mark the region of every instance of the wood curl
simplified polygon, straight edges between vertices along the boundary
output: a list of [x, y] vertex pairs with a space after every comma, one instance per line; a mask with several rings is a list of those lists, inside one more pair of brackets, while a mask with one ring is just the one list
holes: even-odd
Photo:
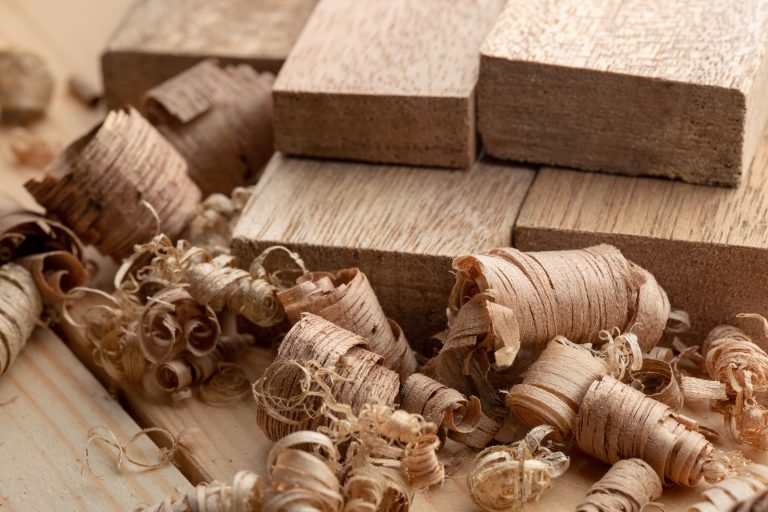
[[404, 382], [415, 370], [417, 365], [415, 355], [398, 324], [386, 316], [367, 277], [358, 268], [349, 268], [334, 273], [322, 272], [308, 273], [298, 278], [295, 286], [277, 295], [286, 312], [289, 321], [295, 323], [303, 312], [309, 312], [317, 315], [368, 340], [371, 351], [382, 356], [384, 366], [397, 372]]
[[17, 358], [30, 336], [38, 321], [43, 308], [42, 299], [37, 289], [32, 275], [24, 268], [14, 263], [7, 263], [0, 267], [0, 376], [5, 373]]
[[201, 484], [183, 495], [170, 497], [152, 506], [135, 508], [133, 512], [252, 512], [260, 510], [263, 497], [263, 481], [258, 475], [250, 471], [240, 471], [234, 477], [232, 484], [225, 484], [218, 482], [213, 482], [209, 484]]
[[703, 500], [689, 508], [687, 512], [719, 512], [723, 511], [740, 512], [764, 511], [768, 505], [766, 497], [768, 493], [768, 467], [758, 464], [746, 464], [728, 478], [724, 479], [702, 493]]
[[617, 461], [599, 481], [592, 485], [584, 501], [576, 507], [576, 512], [640, 512], [645, 505], [659, 498], [662, 494], [662, 483], [655, 471], [647, 463], [640, 459], [627, 459]]
[[43, 116], [49, 105], [53, 94], [54, 84], [52, 74], [43, 59], [38, 55], [28, 51], [10, 48], [1, 48], [0, 53], [0, 123], [8, 125], [16, 125], [28, 123]]

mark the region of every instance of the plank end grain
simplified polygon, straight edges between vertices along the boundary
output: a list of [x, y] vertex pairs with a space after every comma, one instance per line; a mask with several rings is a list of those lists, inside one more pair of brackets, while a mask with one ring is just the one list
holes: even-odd
[[768, 287], [768, 137], [768, 131], [763, 136], [752, 170], [738, 189], [714, 188], [656, 179], [605, 175], [558, 169], [541, 169], [531, 188], [515, 227], [515, 245], [522, 250], [546, 250], [582, 247], [600, 243], [613, 243], [629, 258], [650, 271], [667, 291], [673, 307], [689, 311], [693, 325], [693, 334], [703, 336], [715, 325], [732, 321], [736, 313], [753, 312], [768, 315], [765, 291]]
[[646, 0], [511, 0], [482, 46], [478, 98], [478, 128], [489, 155], [501, 158], [621, 174], [662, 176], [694, 183], [736, 186], [751, 165], [768, 113], [764, 91], [768, 83], [768, 0], [731, 0], [714, 4], [705, 0], [656, 3]]
[[204, 0], [139, 0], [112, 36], [101, 58], [106, 102], [111, 109], [128, 103], [139, 106], [143, 93], [173, 76], [207, 58], [217, 58], [222, 65], [235, 64], [249, 64], [259, 71], [278, 73], [318, 0], [222, 0], [215, 2]]
[[293, 158], [278, 153], [267, 167], [234, 232], [233, 252], [246, 265], [270, 245], [284, 245], [298, 251], [311, 270], [332, 270], [358, 266], [369, 278], [386, 312], [402, 326], [410, 341], [425, 340], [444, 327], [447, 298], [454, 280], [451, 270], [452, 259], [462, 254], [509, 245], [515, 220], [535, 172], [529, 168], [504, 166], [481, 159], [470, 171], [460, 171], [336, 162]]
[[469, 169], [476, 156], [474, 93], [478, 74], [480, 45], [504, 5], [502, 0], [373, 0], [365, 2], [354, 0], [325, 0], [316, 8], [285, 64], [274, 86], [276, 148], [286, 154], [388, 163]]

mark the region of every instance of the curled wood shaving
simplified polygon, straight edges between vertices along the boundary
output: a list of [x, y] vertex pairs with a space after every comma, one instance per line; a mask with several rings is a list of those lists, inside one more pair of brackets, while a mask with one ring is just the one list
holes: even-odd
[[251, 383], [244, 371], [241, 367], [230, 363], [224, 363], [219, 365], [218, 372], [207, 382], [202, 385], [199, 392], [201, 400], [209, 405], [220, 406], [228, 405], [243, 399], [251, 393], [252, 387]]
[[289, 321], [295, 323], [300, 317], [301, 313], [309, 312], [317, 315], [368, 340], [371, 351], [382, 356], [384, 366], [397, 372], [403, 381], [415, 371], [417, 365], [415, 356], [398, 324], [392, 320], [387, 318], [366, 276], [358, 268], [349, 268], [334, 273], [320, 272], [308, 273], [298, 278], [296, 286], [276, 295], [284, 308]]
[[721, 401], [725, 401], [729, 399], [726, 391], [726, 384], [716, 381], [706, 379], [702, 379], [689, 376], [682, 376], [681, 381], [681, 386], [684, 396], [689, 399], [711, 399]]
[[250, 471], [240, 471], [235, 476], [231, 485], [214, 482], [210, 484], [202, 484], [182, 495], [168, 498], [161, 502], [149, 507], [137, 507], [133, 512], [252, 512], [260, 510], [263, 494], [263, 482], [258, 475]]
[[186, 174], [186, 162], [136, 110], [129, 108], [110, 112], [102, 124], [72, 144], [50, 164], [42, 180], [29, 180], [25, 186], [40, 204], [59, 218], [86, 242], [95, 245], [102, 253], [118, 258], [129, 254], [134, 245], [148, 241], [159, 231], [171, 237], [177, 237], [192, 216], [200, 198], [200, 191]]
[[569, 436], [575, 422], [578, 411], [583, 399], [593, 382], [610, 373], [611, 368], [608, 362], [586, 346], [573, 344], [564, 338], [558, 336], [550, 343], [528, 370], [522, 383], [510, 388], [505, 403], [521, 422], [530, 427], [541, 425], [551, 425], [554, 430], [553, 435], [561, 440]]
[[12, 49], [0, 49], [0, 122], [11, 125], [24, 124], [42, 116], [49, 106], [53, 92], [54, 83], [52, 75], [45, 62], [40, 56], [27, 51]]
[[48, 304], [61, 304], [75, 289], [87, 285], [89, 275], [82, 261], [72, 253], [65, 251], [53, 251], [24, 257], [17, 262], [30, 271], [37, 287], [41, 294], [44, 301]]
[[[196, 357], [190, 353], [185, 353], [180, 357], [158, 365], [155, 372], [156, 379], [160, 388], [170, 393], [176, 392], [188, 387], [208, 381], [220, 368], [220, 364], [234, 361], [253, 344], [253, 337], [249, 335], [236, 335], [234, 336], [223, 336], [217, 344], [213, 352], [203, 357]], [[250, 389], [250, 383], [246, 388], [246, 394]]]
[[[117, 453], [116, 468], [121, 469], [124, 462], [143, 469], [152, 469], [161, 467], [171, 462], [181, 442], [183, 436], [190, 433], [190, 431], [183, 431], [175, 435], [165, 429], [157, 427], [145, 428], [134, 434], [124, 444], [120, 443], [112, 430], [104, 426], [92, 427], [88, 432], [88, 438], [85, 450], [85, 464], [89, 471], [93, 471], [90, 464], [89, 453], [91, 444], [95, 442], [101, 442], [114, 449]], [[171, 447], [159, 447], [159, 452], [157, 460], [142, 460], [131, 454], [131, 446], [142, 438], [154, 433], [164, 436]]]
[[647, 351], [657, 343], [662, 334], [669, 315], [669, 304], [666, 294], [650, 273], [625, 259], [619, 250], [607, 244], [580, 250], [524, 253], [510, 248], [496, 249], [487, 254], [459, 257], [452, 264], [457, 272], [457, 281], [451, 293], [449, 313], [453, 319], [462, 307], [476, 294], [490, 290], [496, 292], [494, 303], [513, 310], [522, 345], [534, 345], [543, 346], [559, 334], [577, 343], [590, 342], [599, 331], [616, 327], [622, 332], [635, 332], [641, 347]]
[[675, 410], [681, 409], [684, 403], [684, 397], [677, 380], [669, 363], [661, 360], [649, 358], [644, 358], [640, 369], [631, 373], [628, 377], [631, 386], [641, 391], [647, 396], [664, 404]]
[[624, 458], [640, 458], [649, 464], [660, 477], [677, 484], [691, 486], [697, 484], [704, 475], [705, 464], [711, 460], [714, 448], [697, 430], [698, 424], [677, 414], [669, 407], [646, 396], [641, 392], [609, 376], [605, 376], [591, 385], [580, 406], [574, 428], [576, 442], [583, 451], [611, 465]]
[[478, 426], [481, 419], [481, 405], [479, 399], [473, 396], [468, 398], [457, 391], [447, 387], [431, 378], [419, 373], [414, 373], [405, 382], [403, 389], [403, 395], [402, 408], [409, 412], [422, 415], [426, 420], [436, 424], [444, 436], [447, 431], [453, 431], [465, 434], [472, 433]]
[[253, 187], [236, 187], [230, 197], [217, 193], [211, 194], [197, 207], [195, 213], [181, 237], [195, 246], [203, 248], [215, 254], [228, 253], [234, 227], [253, 191]]
[[54, 251], [63, 251], [71, 253], [81, 261], [84, 261], [84, 249], [78, 237], [68, 228], [62, 224], [47, 218], [42, 215], [25, 209], [10, 195], [0, 192], [0, 264], [15, 259], [36, 254]]
[[409, 510], [413, 497], [413, 490], [400, 471], [392, 468], [372, 465], [366, 465], [352, 468], [346, 476], [344, 481], [343, 492], [345, 499], [344, 512], [375, 512], [379, 511], [402, 512]]
[[153, 363], [160, 363], [172, 359], [183, 350], [187, 350], [193, 355], [199, 357], [207, 355], [214, 351], [221, 335], [221, 330], [216, 314], [208, 307], [197, 303], [183, 287], [171, 287], [163, 290], [151, 297], [143, 311], [139, 324], [139, 344], [146, 359]]
[[657, 474], [648, 464], [639, 459], [618, 460], [603, 477], [591, 487], [584, 501], [576, 507], [576, 512], [639, 512], [647, 504], [659, 498], [662, 493], [662, 484]]
[[738, 473], [716, 484], [702, 493], [703, 501], [688, 508], [689, 512], [709, 512], [732, 511], [744, 512], [765, 510], [765, 505], [756, 508], [755, 503], [765, 503], [765, 494], [768, 490], [768, 467], [756, 464], [748, 464], [739, 469]]
[[273, 152], [272, 107], [272, 85], [274, 78], [270, 73], [259, 74], [248, 65], [219, 68], [214, 61], [208, 60], [186, 70], [147, 92], [143, 100], [144, 107], [150, 120], [189, 163], [189, 174], [205, 195], [212, 193], [228, 194], [236, 187], [254, 183]]
[[367, 350], [366, 340], [315, 315], [305, 313], [286, 335], [280, 346], [275, 360], [254, 385], [254, 395], [257, 401], [257, 423], [271, 440], [280, 439], [289, 433], [304, 429], [315, 430], [322, 425], [328, 425], [329, 418], [323, 413], [330, 410], [358, 412], [364, 404], [379, 403], [392, 404], [399, 393], [399, 380], [397, 374], [380, 365], [381, 357]]
[[42, 312], [42, 299], [35, 285], [32, 275], [24, 268], [13, 263], [8, 263], [0, 267], [0, 375], [5, 373], [18, 356], [31, 334]]
[[555, 430], [547, 425], [533, 428], [522, 440], [512, 444], [487, 448], [477, 455], [467, 479], [470, 495], [477, 506], [487, 512], [514, 512], [521, 511], [526, 503], [537, 500], [551, 485], [551, 480], [561, 475], [568, 469], [570, 460], [564, 453], [552, 450], [543, 442]]
[[[290, 510], [316, 510], [320, 512], [341, 511], [344, 502], [341, 492], [341, 487], [337, 476], [339, 455], [335, 445], [326, 435], [317, 432], [299, 431], [288, 435], [276, 442], [267, 457], [267, 469], [272, 491], [266, 494], [262, 507], [263, 512]], [[311, 447], [310, 452], [294, 448], [296, 446], [304, 446]]]
[[689, 330], [691, 326], [691, 322], [689, 314], [683, 310], [671, 310], [668, 317], [667, 325], [665, 330], [670, 333], [677, 334], [685, 332]]
[[12, 132], [8, 139], [8, 144], [11, 152], [17, 164], [22, 166], [29, 167], [40, 170], [45, 168], [54, 158], [56, 152], [49, 142], [39, 135], [31, 131], [23, 129], [17, 129]]
[[476, 428], [470, 432], [466, 433], [451, 431], [448, 432], [448, 437], [456, 441], [464, 444], [473, 448], [485, 448], [494, 438], [502, 427], [501, 423], [494, 420], [486, 415], [481, 410], [480, 415], [480, 420]]

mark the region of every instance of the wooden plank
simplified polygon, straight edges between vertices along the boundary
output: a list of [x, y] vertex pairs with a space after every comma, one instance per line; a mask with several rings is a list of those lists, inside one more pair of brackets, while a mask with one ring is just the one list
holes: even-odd
[[768, 115], [768, 0], [689, 1], [607, 0], [511, 0], [483, 45], [478, 96], [478, 127], [488, 154], [499, 158], [634, 175], [660, 175], [697, 183], [737, 185], [750, 166]]
[[261, 71], [277, 73], [302, 29], [317, 0], [220, 0], [213, 2], [206, 0], [139, 0], [112, 37], [102, 57], [102, 68], [108, 105], [116, 107], [127, 102], [138, 106], [142, 93], [206, 58], [215, 57], [223, 64], [246, 63]]
[[478, 48], [503, 6], [504, 0], [367, 0], [324, 0], [314, 12], [274, 86], [276, 148], [288, 154], [392, 163], [468, 168], [476, 158], [474, 92], [479, 67]]
[[367, 275], [386, 312], [401, 325], [410, 341], [425, 340], [445, 327], [447, 298], [454, 280], [450, 264], [457, 255], [509, 244], [514, 221], [534, 173], [531, 169], [519, 167], [512, 168], [480, 160], [469, 172], [345, 163], [292, 158], [277, 154], [267, 167], [234, 233], [233, 252], [244, 262], [248, 263], [266, 247], [277, 244], [289, 246], [300, 253], [310, 269], [325, 270], [358, 267]]
[[539, 172], [518, 219], [515, 232], [515, 245], [524, 250], [539, 250], [580, 247], [603, 242], [614, 244], [629, 258], [651, 271], [668, 293], [673, 307], [685, 309], [691, 316], [694, 335], [703, 335], [713, 326], [733, 319], [734, 313], [755, 312], [768, 316], [765, 291], [768, 287], [768, 141], [765, 133], [751, 173], [739, 189], [721, 189], [657, 180], [602, 175], [565, 170], [545, 169]]
[[[89, 429], [96, 426], [107, 426], [123, 443], [139, 431], [139, 427], [54, 334], [44, 329], [37, 329], [10, 370], [0, 378], [0, 400], [11, 402], [0, 407], [2, 422], [0, 441], [2, 460], [0, 467], [0, 510], [127, 510], [143, 503], [154, 503], [170, 493], [187, 490], [191, 485], [172, 464], [152, 471], [143, 471], [128, 467], [116, 469], [116, 452], [97, 443], [91, 445], [89, 459], [94, 473], [84, 470], [86, 444]], [[132, 446], [132, 455], [145, 460], [157, 459], [158, 449], [147, 437]]]

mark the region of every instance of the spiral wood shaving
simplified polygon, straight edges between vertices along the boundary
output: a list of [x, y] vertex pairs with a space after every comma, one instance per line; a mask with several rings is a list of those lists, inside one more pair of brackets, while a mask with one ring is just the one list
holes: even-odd
[[20, 352], [26, 343], [39, 319], [43, 306], [41, 297], [36, 287], [32, 275], [24, 268], [13, 263], [7, 263], [0, 267], [0, 375], [6, 372], [10, 366], [17, 358]]
[[[390, 404], [394, 402], [399, 390], [399, 380], [397, 374], [380, 365], [381, 357], [367, 350], [367, 340], [314, 315], [306, 312], [286, 335], [281, 344], [276, 359], [254, 385], [254, 395], [257, 401], [257, 423], [271, 440], [278, 440], [289, 433], [304, 429], [313, 430], [328, 423], [328, 418], [323, 408], [331, 404], [342, 404], [356, 413], [366, 404], [377, 403]], [[308, 362], [307, 368], [301, 362]]]
[[487, 448], [477, 455], [467, 479], [470, 495], [477, 506], [487, 512], [517, 512], [522, 510], [526, 503], [538, 500], [551, 485], [552, 479], [562, 475], [568, 468], [570, 460], [564, 453], [552, 450], [543, 442], [555, 430], [547, 425], [533, 428], [522, 440], [510, 445], [504, 445]]
[[28, 181], [25, 186], [40, 204], [59, 218], [86, 242], [94, 245], [104, 254], [118, 258], [128, 255], [135, 244], [147, 242], [159, 231], [171, 237], [178, 236], [191, 218], [200, 199], [200, 191], [186, 174], [187, 166], [183, 159], [137, 111], [129, 107], [108, 113], [104, 123], [73, 143], [51, 163], [42, 179]]
[[149, 507], [137, 507], [133, 512], [256, 512], [260, 510], [263, 497], [263, 482], [259, 476], [250, 471], [240, 471], [235, 476], [231, 485], [218, 482], [199, 485], [185, 494], [167, 498], [161, 502]]
[[274, 78], [270, 73], [258, 74], [249, 64], [220, 68], [211, 59], [190, 68], [148, 91], [142, 100], [149, 119], [189, 163], [189, 175], [205, 194], [218, 193], [228, 194], [236, 187], [254, 183], [273, 152], [272, 107], [272, 85]]
[[605, 376], [592, 384], [582, 401], [574, 428], [575, 439], [581, 450], [607, 463], [613, 464], [624, 458], [639, 458], [648, 463], [661, 478], [676, 484], [690, 486], [696, 485], [704, 475], [705, 465], [712, 461], [714, 448], [697, 430], [698, 424], [678, 415], [669, 407], [646, 396], [641, 392], [609, 376]]
[[416, 370], [416, 358], [398, 324], [392, 320], [387, 318], [366, 276], [358, 268], [350, 268], [333, 273], [321, 272], [308, 273], [298, 279], [296, 286], [276, 295], [284, 307], [289, 321], [295, 323], [303, 312], [313, 313], [368, 340], [371, 351], [382, 356], [384, 366], [397, 372], [403, 381]]
[[591, 487], [584, 501], [576, 507], [576, 512], [639, 512], [646, 504], [659, 498], [662, 493], [662, 484], [657, 474], [648, 464], [639, 459], [618, 460], [603, 477]]
[[749, 464], [744, 466], [734, 475], [719, 482], [702, 493], [703, 501], [694, 505], [687, 510], [690, 512], [719, 512], [723, 511], [742, 512], [756, 512], [765, 510], [768, 505], [768, 467], [757, 464]]
[[253, 191], [253, 187], [236, 187], [229, 196], [217, 193], [212, 194], [206, 198], [197, 207], [194, 215], [180, 238], [187, 240], [191, 245], [203, 248], [215, 255], [229, 253], [234, 227]]
[[344, 484], [343, 491], [346, 500], [344, 512], [376, 512], [380, 511], [403, 512], [409, 510], [413, 497], [413, 490], [401, 472], [397, 469], [369, 464], [353, 468], [347, 473]]
[[10, 125], [25, 124], [42, 116], [48, 108], [53, 94], [54, 84], [51, 72], [41, 57], [31, 52], [8, 48], [1, 48], [0, 53], [0, 123]]
[[631, 373], [625, 380], [629, 382], [634, 388], [642, 391], [645, 395], [666, 405], [675, 410], [681, 409], [684, 403], [684, 397], [672, 368], [668, 362], [648, 357], [642, 359], [642, 365], [640, 369]]
[[590, 342], [599, 331], [617, 328], [622, 332], [634, 332], [638, 337], [640, 345], [646, 352], [657, 343], [663, 332], [670, 310], [666, 294], [650, 273], [625, 259], [618, 249], [605, 244], [581, 250], [537, 252], [525, 253], [509, 248], [496, 249], [487, 254], [466, 256], [455, 259], [453, 265], [457, 273], [457, 280], [451, 294], [449, 312], [452, 318], [476, 294], [490, 290], [495, 291], [495, 304], [513, 310], [517, 325], [521, 344], [542, 346], [559, 334], [577, 343]]

